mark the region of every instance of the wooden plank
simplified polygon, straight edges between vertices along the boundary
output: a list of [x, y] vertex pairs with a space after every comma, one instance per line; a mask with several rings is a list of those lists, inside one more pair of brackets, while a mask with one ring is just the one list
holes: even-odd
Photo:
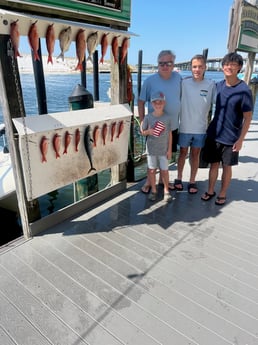
[[[58, 250], [60, 249], [49, 245], [49, 243], [44, 243], [40, 241], [37, 246], [37, 251], [39, 251], [41, 255], [47, 255], [50, 261], [55, 262], [58, 268], [73, 280], [76, 281], [79, 286], [83, 286], [88, 292], [95, 295], [102, 303], [106, 310], [104, 312], [98, 308], [94, 311], [96, 319], [101, 320], [104, 318], [105, 327], [118, 336], [125, 343], [132, 345], [137, 343], [146, 345], [159, 343], [155, 336], [155, 334], [161, 325], [163, 324], [151, 316], [148, 315], [146, 319], [143, 311], [135, 306], [136, 310], [129, 308], [131, 303], [126, 297], [107, 283], [100, 277], [93, 274], [85, 267], [75, 260], [72, 252], [67, 257], [64, 246], [64, 252]], [[168, 333], [171, 333], [175, 339], [182, 339], [180, 335], [174, 334], [173, 330], [168, 330]], [[117, 321], [121, 325], [121, 329], [117, 327]], [[187, 344], [186, 338], [182, 344]], [[153, 326], [153, 331], [149, 332], [149, 331]]]
[[[87, 274], [83, 273], [80, 279], [74, 279], [74, 275], [78, 275], [78, 271], [82, 272], [79, 266], [74, 263], [73, 267], [74, 274], [72, 274], [67, 273], [65, 267], [61, 268], [63, 256], [43, 241], [35, 239], [32, 252], [20, 247], [15, 252], [15, 257], [6, 261], [1, 260], [1, 264], [12, 271], [16, 271], [17, 264], [19, 268], [18, 279], [23, 281], [23, 284], [30, 286], [31, 292], [39, 294], [41, 299], [46, 301], [49, 297], [52, 300], [51, 295], [56, 296], [57, 292], [56, 289], [64, 295], [68, 300], [64, 303], [59, 303], [55, 306], [52, 301], [52, 309], [54, 313], [63, 313], [62, 319], [66, 320], [70, 318], [72, 309], [70, 307], [72, 302], [74, 308], [78, 308], [77, 316], [74, 314], [76, 329], [81, 330], [90, 345], [95, 345], [104, 344], [115, 345], [119, 343], [134, 345], [139, 341], [142, 345], [156, 345], [161, 343], [155, 341], [141, 330], [117, 313], [113, 306], [103, 301], [99, 294], [98, 284], [94, 284]], [[46, 283], [52, 286], [48, 296], [45, 294], [45, 290], [39, 287], [38, 281], [41, 281], [40, 276], [44, 279]], [[101, 341], [107, 333], [102, 330], [105, 329], [113, 336], [113, 340], [109, 339], [109, 343]], [[37, 271], [40, 277], [36, 280], [28, 273], [32, 270]], [[24, 267], [20, 262], [21, 257], [30, 267]], [[88, 327], [82, 322], [87, 317], [91, 322], [88, 321]], [[88, 289], [88, 285], [92, 285], [92, 290]], [[69, 324], [74, 323], [70, 319]], [[56, 301], [60, 301], [59, 297]]]
[[0, 323], [2, 327], [8, 331], [17, 345], [49, 345], [51, 344], [46, 337], [41, 334], [38, 329], [34, 327], [31, 323], [24, 315], [21, 310], [17, 309], [15, 305], [13, 305], [12, 301], [8, 299], [0, 292], [0, 298], [1, 310], [5, 312], [0, 312]]
[[[28, 291], [21, 282], [19, 282], [0, 267], [0, 272], [1, 276], [5, 275], [9, 276], [2, 285], [1, 283], [1, 292], [10, 300], [15, 307], [37, 330], [37, 332], [51, 343], [55, 344], [59, 342], [63, 344], [71, 344], [76, 342], [78, 344], [89, 344], [83, 340], [80, 334], [72, 330], [64, 321], [59, 319], [57, 315], [51, 311], [50, 305], [42, 303], [37, 297], [35, 297], [33, 291]], [[29, 270], [26, 270], [26, 276], [22, 279], [29, 280], [34, 278], [35, 274]], [[34, 289], [41, 289], [39, 282], [40, 281], [32, 280]], [[59, 299], [60, 304], [60, 309], [62, 305], [62, 298]], [[15, 313], [12, 317], [16, 318]]]
[[8, 334], [7, 331], [4, 330], [0, 324], [0, 344], [9, 345], [16, 345], [15, 343]]
[[[73, 236], [69, 236], [68, 241], [85, 253], [89, 255], [87, 261], [89, 269], [96, 275], [100, 276], [107, 282], [115, 288], [119, 290], [129, 298], [134, 301], [147, 311], [153, 314], [165, 323], [186, 337], [192, 337], [199, 343], [204, 343], [205, 339], [209, 338], [210, 343], [220, 345], [223, 340], [223, 338], [206, 329], [203, 325], [188, 317], [173, 306], [168, 303], [170, 296], [175, 294], [170, 289], [162, 286], [157, 280], [153, 279], [151, 274], [145, 279], [145, 272], [141, 272], [131, 264], [131, 259], [127, 263], [124, 259], [124, 255], [119, 256], [115, 256], [104, 247], [102, 247], [103, 241], [101, 243], [99, 236], [92, 233], [93, 241], [88, 241], [85, 236], [73, 234]], [[103, 264], [102, 270], [97, 263], [91, 263], [93, 259]], [[51, 243], [54, 237], [50, 237]], [[177, 294], [173, 298], [177, 299]], [[85, 261], [85, 257], [81, 259]], [[104, 269], [106, 273], [102, 273]], [[97, 244], [94, 245], [95, 240]]]
[[[58, 236], [53, 235], [44, 237], [47, 240], [48, 246], [52, 245], [62, 253], [69, 253], [69, 257], [75, 262], [89, 271], [92, 276], [91, 280], [97, 279], [103, 281], [107, 290], [112, 286], [115, 291], [119, 291], [123, 297], [119, 298], [115, 297], [114, 302], [109, 302], [118, 310], [124, 309], [123, 305], [129, 303], [131, 311], [125, 313], [127, 319], [131, 313], [135, 313], [134, 321], [155, 338], [155, 323], [160, 330], [164, 329], [164, 332], [160, 331], [159, 338], [164, 345], [167, 337], [169, 339], [172, 335], [168, 336], [172, 330], [173, 337], [179, 343], [189, 340], [190, 331], [188, 335], [186, 330], [191, 331], [192, 336], [202, 342], [209, 337], [212, 344], [221, 345], [222, 338], [213, 334], [208, 330], [202, 328], [201, 323], [195, 322], [184, 315], [179, 313], [165, 302], [172, 291], [168, 291], [163, 297], [163, 304], [159, 298], [147, 292], [152, 288], [155, 289], [157, 283], [153, 280], [152, 284], [149, 284], [146, 289], [139, 287], [126, 277], [130, 274], [126, 273], [124, 278], [119, 274], [109, 267], [108, 261], [103, 265], [100, 261], [95, 259], [96, 254], [94, 256], [89, 256], [87, 250], [81, 245], [84, 238], [83, 236], [79, 237], [76, 242], [80, 247], [79, 250], [73, 241], [72, 247], [68, 236], [61, 246]], [[96, 253], [101, 249], [95, 248]], [[167, 326], [165, 331], [164, 327], [165, 323]], [[102, 257], [103, 252], [98, 257]], [[155, 322], [151, 321], [154, 317]], [[74, 239], [75, 233], [72, 237], [74, 241]], [[146, 313], [146, 317], [142, 316]], [[145, 322], [147, 319], [147, 325]]]
[[[125, 244], [126, 246], [127, 240], [128, 235], [133, 242], [133, 237], [133, 236], [130, 231], [130, 227], [124, 227], [124, 226], [120, 229], [118, 225], [119, 221], [123, 224], [128, 221], [131, 222], [135, 223], [136, 215], [134, 215], [130, 213], [130, 218], [124, 218], [122, 209], [123, 209], [123, 204], [120, 200], [119, 209], [119, 213], [120, 217], [116, 217], [117, 221], [112, 216], [109, 209], [106, 209], [100, 216], [99, 211], [100, 210], [95, 210], [98, 215], [91, 223], [91, 227], [95, 231], [102, 231], [100, 232], [104, 234], [100, 237], [106, 236], [109, 242], [115, 236], [114, 233], [115, 229], [117, 234], [117, 231], [120, 235], [122, 231], [126, 233], [126, 239], [124, 238], [119, 241], [118, 245], [122, 245], [120, 246], [124, 248]], [[236, 310], [237, 310], [236, 314], [234, 314], [233, 309], [234, 311], [234, 306], [229, 304], [232, 309], [232, 313], [231, 311], [229, 314], [227, 312], [227, 317], [230, 322], [230, 318], [235, 318], [235, 315], [237, 315], [238, 311], [239, 308], [240, 310], [240, 314], [243, 315], [237, 319], [243, 319], [247, 318], [246, 323], [247, 321], [250, 326], [250, 333], [256, 334], [255, 333], [255, 329], [257, 326], [256, 319], [252, 319], [252, 318], [251, 314], [254, 316], [257, 311], [255, 307], [252, 308], [252, 313], [250, 314], [248, 316], [248, 307], [244, 308], [246, 310], [241, 310], [241, 303], [245, 304], [245, 299], [243, 295], [242, 298], [242, 302], [241, 302], [235, 306]], [[185, 225], [181, 224], [180, 228], [178, 228], [178, 235], [181, 231], [181, 236], [183, 240], [185, 236], [185, 235], [189, 234], [190, 236], [186, 237], [187, 241], [193, 237], [192, 241], [195, 241], [198, 231], [200, 233], [198, 223], [195, 229], [194, 227], [194, 233], [192, 233], [196, 236], [191, 236], [192, 232], [192, 226], [190, 229], [188, 224], [186, 223]], [[248, 277], [247, 276], [243, 279], [243, 283], [248, 280], [253, 286], [257, 286], [257, 284], [256, 280], [252, 280], [252, 276]], [[102, 242], [98, 235], [91, 234], [90, 236], [91, 240], [94, 236], [98, 236], [97, 242], [100, 248], [105, 247]], [[111, 216], [112, 218], [112, 227], [113, 231], [109, 234], [109, 226], [111, 226], [111, 222], [110, 225], [106, 220], [106, 219], [110, 219]], [[134, 242], [127, 245], [129, 251], [134, 250], [136, 245]], [[144, 241], [143, 237], [141, 241], [140, 238], [135, 238], [135, 241], [137, 241], [137, 243], [140, 243], [139, 246], [143, 246]], [[214, 268], [210, 273], [211, 278], [216, 273], [215, 266], [216, 268], [218, 264], [214, 265]], [[162, 212], [160, 217], [158, 212], [155, 219], [158, 223], [160, 222], [160, 218], [162, 218]], [[168, 260], [167, 265], [166, 274], [168, 274], [170, 265], [172, 261]], [[171, 234], [172, 234], [172, 236], [174, 231], [172, 227], [170, 230], [166, 232], [167, 235]], [[240, 330], [240, 337], [242, 336], [244, 340], [246, 336], [249, 337], [244, 333], [246, 332], [242, 333]], [[115, 244], [114, 242], [110, 243], [110, 248], [114, 248]], [[120, 256], [124, 258], [125, 254], [124, 250], [119, 254], [121, 254]], [[131, 259], [132, 261], [136, 255], [135, 251]], [[235, 333], [236, 332], [238, 332], [238, 327], [236, 323]], [[233, 298], [236, 303], [237, 296], [236, 294]], [[146, 258], [146, 254], [145, 251], [143, 255], [142, 253], [142, 257]], [[245, 327], [243, 323], [242, 326], [240, 324], [240, 329]], [[216, 301], [216, 297], [217, 295], [215, 292], [214, 294], [214, 298]], [[251, 303], [248, 303], [248, 300], [246, 301], [247, 305], [251, 306]], [[230, 332], [229, 330], [228, 336], [231, 337], [231, 330]], [[102, 220], [100, 221], [104, 223], [99, 225], [98, 221]], [[224, 313], [221, 311], [217, 313], [219, 315]], [[181, 241], [180, 237], [177, 237], [178, 241]], [[211, 267], [207, 266], [207, 269], [211, 270]], [[209, 228], [209, 224], [205, 224], [205, 229], [208, 225]], [[227, 260], [226, 259], [223, 265], [225, 268], [225, 264]], [[234, 286], [231, 287], [232, 291], [234, 291]], [[126, 208], [128, 216], [128, 205]], [[222, 323], [224, 323], [223, 316], [222, 318]], [[253, 301], [257, 300], [256, 296]], [[188, 281], [187, 277], [184, 281]], [[219, 316], [218, 319], [221, 319], [221, 316]], [[252, 341], [252, 337], [251, 336], [250, 341]], [[205, 277], [205, 274], [203, 274], [203, 277]], [[211, 326], [213, 323], [215, 322], [211, 322]], [[125, 200], [125, 205], [127, 204]], [[223, 234], [225, 232], [222, 232], [222, 236]], [[80, 231], [77, 228], [78, 232]], [[229, 243], [229, 240], [226, 241]], [[238, 299], [241, 301], [241, 298]], [[240, 244], [239, 242], [239, 246], [240, 248]], [[174, 254], [173, 252], [173, 256], [174, 258]], [[211, 255], [211, 259], [212, 261], [212, 257]], [[90, 215], [87, 216], [90, 217]], [[175, 232], [174, 235], [176, 235]], [[116, 256], [119, 257], [119, 255]], [[130, 259], [129, 262], [131, 262]], [[222, 311], [224, 311], [223, 308]], [[244, 314], [247, 313], [247, 315]], [[149, 248], [149, 243], [148, 246]], [[95, 250], [97, 253], [96, 249]], [[182, 269], [183, 271], [183, 266]]]
[[[161, 309], [157, 308], [151, 309], [156, 305], [155, 300], [146, 298], [145, 307], [149, 306], [150, 311], [155, 309], [155, 315], [158, 315], [160, 319], [166, 320], [174, 326], [177, 331], [189, 336], [194, 334], [194, 339], [201, 343], [208, 337], [212, 344], [220, 344], [228, 338], [229, 344], [232, 335], [238, 334], [239, 339], [250, 339], [250, 342], [254, 340], [257, 323], [254, 316], [248, 315], [247, 310], [243, 311], [239, 311], [238, 306], [234, 308], [233, 304], [228, 304], [228, 308], [226, 308], [227, 303], [217, 303], [217, 291], [212, 295], [207, 294], [203, 288], [199, 289], [192, 285], [187, 277], [182, 280], [172, 272], [171, 268], [172, 260], [163, 258], [161, 263], [159, 261], [159, 256], [157, 252], [156, 262], [159, 262], [159, 268], [156, 270], [156, 265], [151, 259], [146, 270], [148, 274], [139, 272], [134, 275], [136, 281], [140, 278], [140, 284], [153, 296], [159, 296], [159, 305], [163, 305]], [[90, 244], [84, 248], [83, 241], [84, 237], [82, 235], [75, 243], [88, 253], [90, 245], [96, 244], [95, 248], [91, 250], [95, 257], [99, 251], [98, 259], [103, 260], [107, 246], [103, 237], [105, 237], [107, 242], [113, 239], [112, 243], [108, 248], [114, 249], [117, 244], [122, 247], [121, 253], [116, 255], [116, 259], [123, 258], [120, 262], [120, 267], [132, 264], [131, 257], [137, 256], [135, 250], [137, 241], [139, 247], [146, 247], [148, 244], [143, 237], [141, 241], [135, 237], [135, 242], [127, 246], [127, 235], [131, 230], [128, 228], [124, 228], [126, 235], [117, 240], [121, 232], [118, 228], [115, 233], [103, 233], [100, 237], [99, 233], [90, 235]], [[228, 333], [223, 335], [220, 331], [224, 323], [227, 323]], [[245, 322], [247, 322], [250, 333], [254, 336], [242, 331]], [[136, 299], [140, 305], [146, 294], [138, 292], [137, 296], [141, 295], [141, 300]], [[129, 254], [128, 255], [129, 259], [125, 263], [125, 247], [128, 248]], [[237, 319], [244, 323], [242, 324], [233, 324], [231, 319]], [[132, 287], [128, 293], [133, 300], [133, 294], [130, 292], [136, 290]], [[113, 259], [109, 259], [104, 262], [109, 266]], [[169, 286], [172, 279], [174, 281], [172, 290]], [[257, 308], [252, 307], [254, 314], [258, 312]], [[115, 286], [119, 289], [120, 284], [116, 282]], [[145, 251], [141, 258], [146, 258]], [[173, 316], [169, 317], [172, 308]], [[167, 262], [167, 265], [162, 265], [163, 261]], [[130, 271], [125, 276], [130, 276]], [[110, 273], [110, 279], [114, 282]], [[191, 288], [189, 290], [189, 284], [191, 284]], [[72, 237], [74, 243], [74, 234]], [[165, 305], [160, 301], [161, 299]]]
[[[18, 275], [16, 272], [16, 279], [22, 283], [24, 287], [18, 287], [18, 290], [21, 290], [20, 301], [10, 297], [14, 304], [19, 308], [19, 303], [26, 304], [22, 309], [25, 314], [27, 303], [33, 311], [33, 315], [29, 316], [30, 320], [37, 318], [36, 322], [39, 329], [55, 344], [59, 342], [63, 344], [70, 344], [75, 342], [79, 344], [108, 344], [117, 345], [122, 343], [105, 330], [97, 325], [95, 320], [89, 317], [86, 312], [82, 311], [79, 305], [73, 304], [62, 292], [57, 290], [43, 278], [38, 275], [35, 271], [28, 269], [23, 263], [19, 262], [19, 266]], [[11, 261], [5, 266], [12, 270], [17, 257], [13, 257]], [[8, 275], [8, 280], [14, 287], [18, 284]], [[23, 293], [25, 287], [31, 295], [24, 298]], [[42, 305], [39, 310], [33, 301], [37, 301]], [[92, 332], [86, 332], [85, 329], [92, 329]], [[5, 289], [1, 285], [1, 290]], [[0, 267], [1, 274], [3, 273]], [[11, 295], [9, 291], [6, 292]]]

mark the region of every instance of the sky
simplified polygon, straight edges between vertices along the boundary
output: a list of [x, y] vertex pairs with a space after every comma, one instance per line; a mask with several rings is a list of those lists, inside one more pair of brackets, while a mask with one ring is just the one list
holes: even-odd
[[[131, 0], [131, 24], [128, 31], [136, 35], [131, 35], [130, 46], [128, 52], [128, 64], [135, 65], [139, 62], [139, 51], [142, 50], [142, 64], [156, 64], [158, 53], [164, 49], [171, 49], [175, 54], [178, 63], [190, 60], [193, 55], [202, 53], [204, 49], [208, 49], [208, 57], [223, 57], [227, 52], [227, 46], [230, 10], [235, 0], [196, 0], [192, 1], [188, 0], [160, 0], [156, 1], [152, 0]], [[23, 53], [30, 53], [27, 37], [22, 37], [20, 41], [20, 51]], [[66, 56], [76, 56], [73, 45], [71, 47], [72, 51], [67, 51]], [[59, 55], [60, 51], [59, 46], [56, 42], [54, 56]], [[46, 54], [45, 45], [41, 44], [42, 50], [42, 55]], [[98, 48], [100, 52], [100, 46]]]
[[171, 49], [176, 55], [176, 62], [189, 61], [194, 54], [202, 53], [204, 49], [208, 48], [208, 57], [223, 57], [227, 52], [227, 44], [230, 13], [230, 9], [234, 2], [233, 0], [196, 0], [192, 1], [188, 0], [160, 0], [156, 1], [152, 0], [145, 1], [141, 0], [132, 0], [131, 15], [131, 24], [129, 31], [139, 35], [139, 37], [132, 37], [127, 61], [131, 64], [136, 64], [138, 60], [139, 51], [142, 50], [143, 58], [143, 63], [156, 63], [159, 51], [166, 49]]

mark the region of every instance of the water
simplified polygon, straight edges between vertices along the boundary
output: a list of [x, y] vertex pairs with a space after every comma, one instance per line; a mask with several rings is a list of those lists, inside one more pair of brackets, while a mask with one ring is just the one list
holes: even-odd
[[[81, 84], [81, 79], [80, 74], [76, 73], [77, 74], [49, 74], [45, 75], [46, 92], [48, 113], [60, 112], [69, 110], [69, 97], [72, 93], [75, 87], [79, 84]], [[38, 113], [37, 104], [36, 91], [34, 85], [33, 76], [30, 74], [21, 74], [21, 80], [26, 112], [27, 115], [34, 115]], [[99, 82], [100, 88], [100, 100], [104, 102], [109, 102], [110, 100], [108, 96], [108, 90], [110, 87], [110, 74], [100, 74], [100, 78]], [[86, 89], [93, 94], [94, 91], [93, 86], [93, 77], [90, 73], [87, 77], [87, 85]]]

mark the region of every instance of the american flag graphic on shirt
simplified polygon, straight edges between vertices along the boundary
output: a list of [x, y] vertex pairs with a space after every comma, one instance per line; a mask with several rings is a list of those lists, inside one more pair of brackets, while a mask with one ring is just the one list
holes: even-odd
[[158, 137], [159, 137], [161, 133], [165, 130], [165, 126], [163, 122], [159, 121], [158, 120], [155, 124], [154, 128], [153, 129], [153, 136]]

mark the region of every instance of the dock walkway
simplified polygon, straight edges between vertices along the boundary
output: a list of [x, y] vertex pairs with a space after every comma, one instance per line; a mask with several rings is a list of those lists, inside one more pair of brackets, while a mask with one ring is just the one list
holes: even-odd
[[[226, 205], [222, 207], [214, 204], [214, 199], [204, 203], [199, 197], [207, 188], [208, 169], [200, 169], [198, 173], [199, 194], [189, 195], [185, 187], [184, 192], [173, 192], [173, 201], [167, 205], [163, 203], [161, 190], [159, 200], [153, 203], [139, 190], [144, 181], [129, 185], [125, 192], [89, 211], [72, 218], [27, 241], [20, 239], [0, 248], [0, 345], [121, 345], [258, 345], [258, 143], [258, 122], [253, 122], [242, 149], [239, 166], [233, 168], [233, 178], [228, 192]], [[176, 178], [176, 166], [170, 165], [170, 180]], [[189, 178], [189, 164], [186, 162], [184, 181]]]

